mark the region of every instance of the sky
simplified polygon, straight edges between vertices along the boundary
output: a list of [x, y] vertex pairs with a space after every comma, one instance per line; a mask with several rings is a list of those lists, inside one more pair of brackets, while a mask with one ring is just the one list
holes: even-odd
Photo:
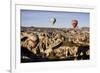
[[[20, 16], [21, 20], [20, 19], [21, 23], [21, 26], [25, 26], [30, 27], [30, 26], [37, 27], [47, 27], [51, 28], [49, 27], [54, 28], [68, 28], [72, 27], [71, 22], [71, 20], [75, 19], [78, 20], [78, 27], [89, 27], [89, 25], [90, 19], [89, 21], [90, 14], [89, 13], [77, 12], [64, 12], [58, 11], [60, 12], [52, 11], [46, 11], [32, 10], [23, 10], [23, 8], [20, 12]], [[54, 25], [52, 24], [50, 20], [52, 18], [56, 18], [56, 21]]]

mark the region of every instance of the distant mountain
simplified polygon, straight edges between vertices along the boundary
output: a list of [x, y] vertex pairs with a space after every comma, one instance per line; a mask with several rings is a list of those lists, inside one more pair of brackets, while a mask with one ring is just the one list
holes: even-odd
[[72, 30], [76, 29], [85, 30], [89, 31], [89, 27], [85, 27], [77, 28], [51, 28], [47, 27], [49, 28], [43, 27], [32, 27], [34, 26], [30, 27], [27, 27], [21, 26], [21, 31], [30, 31], [39, 30], [39, 29], [43, 31], [46, 30], [50, 31], [53, 30], [63, 30], [61, 29], [66, 30]]

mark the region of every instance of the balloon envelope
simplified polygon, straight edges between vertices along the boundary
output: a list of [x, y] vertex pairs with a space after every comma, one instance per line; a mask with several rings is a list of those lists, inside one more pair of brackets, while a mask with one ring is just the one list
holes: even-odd
[[73, 28], [76, 28], [78, 24], [78, 21], [76, 20], [72, 20], [71, 25], [72, 23]]
[[51, 18], [50, 21], [51, 24], [55, 24], [56, 22], [56, 18]]

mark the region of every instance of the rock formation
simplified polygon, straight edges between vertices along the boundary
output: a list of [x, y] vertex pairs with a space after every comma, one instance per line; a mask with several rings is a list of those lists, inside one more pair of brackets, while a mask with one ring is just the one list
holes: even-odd
[[[21, 27], [21, 47], [24, 47], [25, 50], [25, 48], [27, 49], [36, 57], [43, 60], [44, 59], [46, 58], [48, 60], [53, 60], [58, 59], [56, 60], [67, 59], [65, 60], [73, 58], [73, 60], [82, 59], [89, 59], [90, 54], [89, 51], [90, 50], [89, 45], [90, 40], [89, 39], [90, 35], [89, 37], [89, 29], [88, 27], [80, 28], [58, 28], [60, 29], [56, 28], [44, 28], [28, 27]], [[20, 48], [22, 49], [24, 48]]]

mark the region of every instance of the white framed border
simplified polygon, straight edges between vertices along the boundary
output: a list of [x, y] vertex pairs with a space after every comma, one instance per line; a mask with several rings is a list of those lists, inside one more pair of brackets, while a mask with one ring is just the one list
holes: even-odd
[[[94, 36], [96, 35], [95, 28], [96, 30], [95, 23], [95, 8], [93, 7], [82, 6], [74, 5], [70, 6], [72, 5], [67, 6], [69, 5], [65, 6], [67, 5], [63, 6], [58, 5], [56, 6], [51, 4], [50, 6], [48, 5], [47, 7], [45, 4], [43, 5], [22, 4], [13, 4], [12, 2], [12, 7], [13, 5], [11, 12], [11, 72], [13, 73], [17, 72], [15, 73], [24, 72], [35, 71], [42, 70], [40, 71], [46, 70], [61, 69], [74, 68], [78, 67], [76, 68], [83, 67], [92, 67], [96, 65], [96, 53], [95, 44], [96, 38]], [[30, 63], [20, 63], [20, 9], [34, 10], [38, 10], [53, 11], [60, 11], [75, 12], [89, 12], [90, 14], [90, 60], [86, 60], [74, 61], [64, 61], [50, 62], [46, 62]]]

